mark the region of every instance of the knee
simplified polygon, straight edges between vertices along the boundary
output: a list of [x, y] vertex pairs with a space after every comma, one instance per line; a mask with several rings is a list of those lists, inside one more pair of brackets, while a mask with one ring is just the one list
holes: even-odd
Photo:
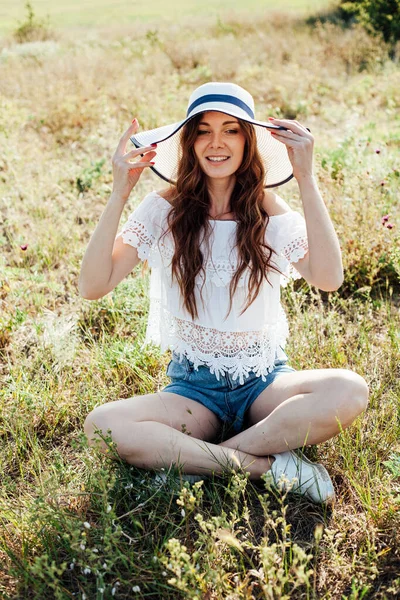
[[339, 375], [340, 379], [340, 383], [342, 404], [346, 410], [350, 418], [354, 419], [367, 408], [369, 396], [369, 389], [365, 380], [358, 374], [349, 370], [341, 370]]
[[84, 431], [90, 446], [93, 446], [104, 452], [108, 449], [109, 445], [106, 440], [109, 436], [109, 431], [111, 428], [111, 411], [109, 405], [105, 404], [94, 408], [87, 416], [84, 422]]

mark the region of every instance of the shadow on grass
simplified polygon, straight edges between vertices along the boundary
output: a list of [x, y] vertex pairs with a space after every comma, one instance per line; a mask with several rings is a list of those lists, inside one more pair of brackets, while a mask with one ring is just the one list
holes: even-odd
[[[245, 473], [228, 473], [208, 478], [192, 485], [183, 480], [181, 470], [175, 466], [166, 471], [165, 481], [160, 483], [154, 472], [141, 470], [118, 459], [113, 460], [89, 450], [83, 436], [76, 449], [85, 467], [82, 481], [62, 490], [54, 479], [24, 509], [28, 516], [18, 520], [18, 508], [9, 511], [9, 520], [2, 538], [2, 546], [9, 559], [10, 573], [16, 582], [15, 598], [68, 598], [74, 595], [80, 598], [132, 597], [132, 589], [139, 598], [194, 598], [196, 593], [223, 593], [215, 581], [225, 580], [224, 594], [235, 590], [234, 576], [239, 578], [244, 589], [256, 589], [269, 567], [276, 585], [284, 589], [299, 588], [295, 571], [312, 563], [314, 550], [318, 545], [314, 530], [329, 523], [331, 512], [292, 494], [266, 488], [263, 482], [250, 482]], [[274, 567], [275, 556], [279, 556], [285, 573], [294, 572], [294, 576], [284, 575]], [[310, 590], [312, 585], [311, 576], [304, 577], [299, 589]], [[115, 452], [110, 443], [110, 456]]]

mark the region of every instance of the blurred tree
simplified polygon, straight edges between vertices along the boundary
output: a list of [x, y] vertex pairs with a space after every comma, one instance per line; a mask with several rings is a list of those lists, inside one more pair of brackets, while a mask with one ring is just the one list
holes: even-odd
[[391, 45], [393, 49], [395, 45], [400, 39], [400, 0], [342, 0], [340, 6], [341, 11], [343, 11], [344, 15], [353, 16], [360, 22], [361, 22], [368, 31], [373, 34], [381, 34], [384, 40]]

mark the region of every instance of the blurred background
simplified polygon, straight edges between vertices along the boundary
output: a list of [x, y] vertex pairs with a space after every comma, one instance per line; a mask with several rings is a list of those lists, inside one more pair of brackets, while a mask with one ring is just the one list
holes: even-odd
[[[399, 520], [400, 276], [399, 193], [400, 171], [400, 10], [398, 0], [366, 0], [332, 3], [321, 0], [167, 2], [0, 0], [0, 471], [0, 593], [5, 598], [253, 598], [399, 598]], [[333, 479], [340, 502], [332, 514], [293, 498], [288, 502], [263, 494], [241, 478], [210, 482], [191, 491], [156, 489], [151, 475], [89, 452], [81, 433], [84, 417], [96, 405], [114, 399], [155, 392], [168, 382], [164, 371], [170, 357], [152, 346], [141, 352], [147, 317], [149, 272], [140, 266], [109, 295], [93, 303], [79, 297], [77, 282], [82, 257], [112, 190], [111, 159], [120, 137], [135, 116], [144, 130], [182, 119], [192, 89], [210, 80], [237, 82], [253, 95], [259, 120], [272, 116], [296, 119], [310, 128], [315, 138], [315, 173], [341, 242], [346, 280], [336, 293], [321, 293], [301, 280], [282, 291], [291, 331], [287, 352], [295, 369], [350, 368], [365, 376], [372, 392], [368, 409], [346, 432], [322, 445], [306, 448], [309, 457], [325, 463]], [[149, 191], [166, 185], [146, 170], [126, 205], [123, 221]], [[302, 209], [295, 181], [276, 190], [295, 209]]]

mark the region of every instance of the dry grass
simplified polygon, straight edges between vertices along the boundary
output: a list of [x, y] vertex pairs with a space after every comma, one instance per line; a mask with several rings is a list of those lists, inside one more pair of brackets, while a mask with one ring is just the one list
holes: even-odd
[[[196, 25], [135, 25], [118, 34], [111, 30], [76, 40], [63, 33], [57, 40], [18, 46], [6, 43], [0, 56], [0, 194], [1, 198], [0, 327], [1, 376], [0, 411], [2, 490], [0, 503], [1, 543], [4, 573], [0, 589], [5, 598], [99, 598], [111, 596], [161, 598], [395, 598], [400, 591], [398, 546], [399, 466], [399, 239], [399, 67], [387, 57], [387, 49], [358, 29], [344, 31], [330, 24], [308, 27], [298, 20], [277, 15], [259, 18], [197, 20]], [[272, 499], [269, 507], [243, 477], [211, 482], [196, 492], [196, 511], [184, 519], [168, 489], [155, 494], [150, 476], [121, 464], [111, 465], [86, 449], [80, 435], [85, 414], [99, 402], [155, 391], [166, 383], [165, 366], [169, 358], [154, 348], [140, 354], [147, 312], [147, 278], [129, 278], [107, 297], [95, 303], [78, 298], [77, 281], [82, 255], [111, 191], [111, 157], [120, 135], [136, 115], [145, 129], [180, 119], [192, 88], [208, 80], [234, 80], [254, 94], [258, 118], [279, 114], [308, 124], [316, 138], [316, 167], [320, 185], [339, 235], [346, 268], [345, 284], [337, 294], [320, 294], [303, 283], [283, 294], [291, 325], [289, 353], [295, 368], [348, 367], [365, 376], [371, 388], [371, 400], [367, 412], [347, 431], [317, 448], [308, 448], [309, 456], [322, 459], [332, 474], [340, 501], [331, 515], [303, 501]], [[161, 184], [146, 173], [130, 199], [128, 211], [150, 190]], [[294, 208], [299, 204], [294, 183], [280, 191]], [[236, 550], [230, 538], [220, 536], [226, 530], [236, 533], [243, 551]], [[188, 570], [167, 583], [184, 560]], [[388, 213], [394, 228], [383, 227], [380, 219]], [[269, 576], [275, 591], [262, 588]], [[195, 513], [207, 523], [207, 535]], [[134, 507], [133, 518], [120, 518]], [[200, 576], [189, 575], [198, 563]]]

